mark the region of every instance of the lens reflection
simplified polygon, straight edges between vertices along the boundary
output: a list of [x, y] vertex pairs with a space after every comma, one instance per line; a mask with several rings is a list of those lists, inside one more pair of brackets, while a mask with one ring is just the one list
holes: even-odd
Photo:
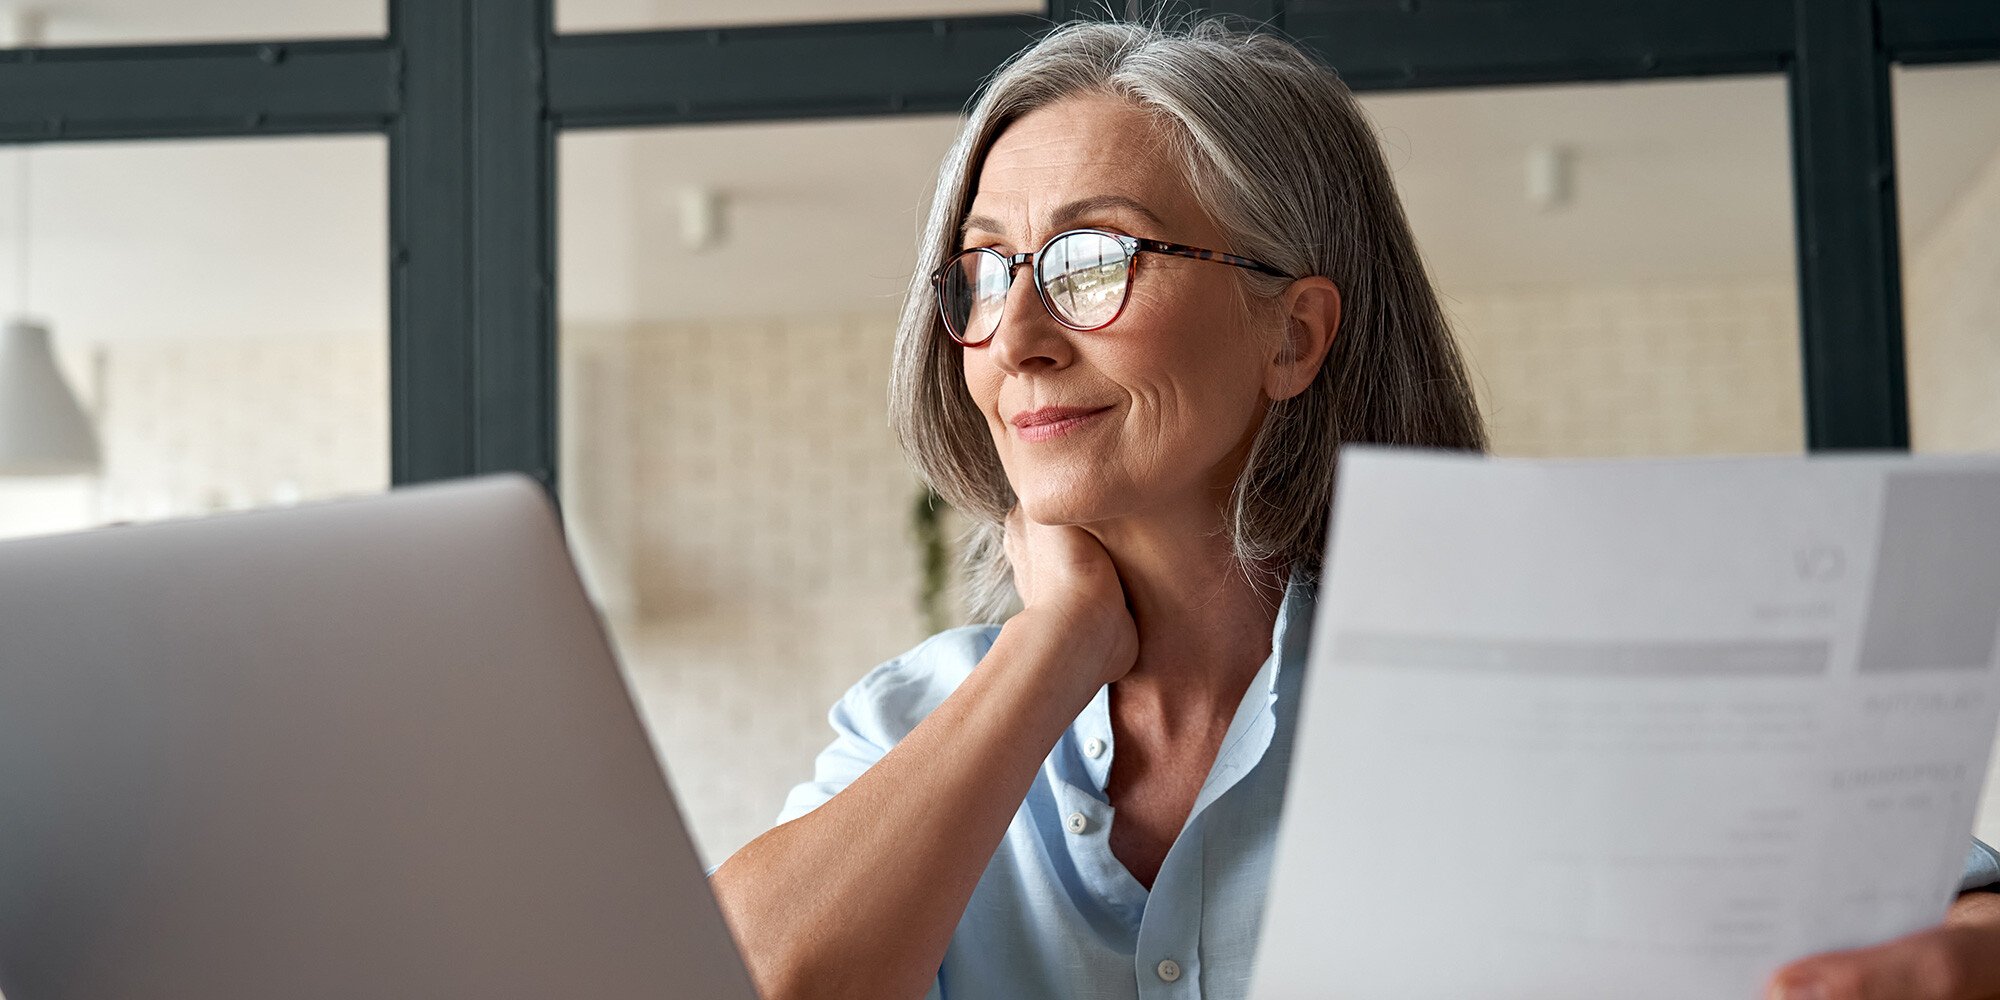
[[989, 339], [997, 328], [1008, 290], [1008, 270], [1003, 258], [988, 249], [963, 254], [945, 271], [941, 299], [949, 332], [958, 340], [967, 344], [977, 344]]
[[1036, 265], [1047, 300], [1060, 319], [1075, 327], [1094, 328], [1110, 323], [1121, 306], [1125, 290], [1128, 260], [1124, 247], [1114, 238], [1101, 233], [1082, 232], [1065, 235], [1050, 245]]
[[[1113, 321], [1123, 304], [1131, 260], [1123, 243], [1111, 235], [1088, 231], [1065, 234], [1048, 245], [1036, 260], [1035, 275], [1050, 310], [1062, 323], [1077, 329], [1096, 329]], [[992, 248], [977, 248], [960, 253], [942, 272], [939, 289], [941, 309], [949, 334], [968, 347], [982, 344], [996, 332], [1011, 284], [1011, 270], [1005, 257]]]

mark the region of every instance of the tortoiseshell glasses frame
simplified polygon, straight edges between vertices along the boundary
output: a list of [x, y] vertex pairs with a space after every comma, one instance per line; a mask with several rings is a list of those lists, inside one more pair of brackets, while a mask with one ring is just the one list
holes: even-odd
[[[1217, 262], [1287, 279], [1292, 275], [1259, 261], [1223, 252], [1096, 229], [1068, 229], [1050, 238], [1039, 251], [1006, 255], [990, 247], [967, 248], [956, 253], [931, 275], [941, 319], [953, 340], [966, 347], [983, 346], [996, 331], [1018, 266], [1032, 262], [1036, 292], [1048, 314], [1067, 329], [1083, 332], [1104, 328], [1123, 314], [1139, 254], [1147, 252]], [[973, 312], [983, 299], [998, 302], [1000, 308], [987, 317], [974, 318]], [[1049, 272], [1052, 260], [1059, 270]]]

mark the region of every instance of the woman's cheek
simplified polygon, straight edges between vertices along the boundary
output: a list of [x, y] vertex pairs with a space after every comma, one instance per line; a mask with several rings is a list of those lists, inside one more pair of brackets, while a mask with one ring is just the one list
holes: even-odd
[[998, 380], [992, 377], [990, 367], [967, 364], [962, 372], [969, 397], [991, 426], [997, 422], [997, 406]]

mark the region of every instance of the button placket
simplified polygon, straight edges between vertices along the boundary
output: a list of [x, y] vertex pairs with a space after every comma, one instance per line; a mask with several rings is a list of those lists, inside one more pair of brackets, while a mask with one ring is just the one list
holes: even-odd
[[1055, 786], [1056, 793], [1057, 819], [1063, 830], [1072, 837], [1100, 841], [1102, 833], [1108, 828], [1113, 810], [1109, 805], [1092, 796], [1087, 790], [1070, 785], [1066, 782], [1057, 782]]
[[1111, 722], [1109, 712], [1109, 685], [1101, 688], [1074, 722], [1068, 740], [1074, 752], [1080, 755], [1079, 762], [1100, 796], [1107, 790], [1114, 751], [1111, 738]]
[[[1135, 933], [1142, 921], [1148, 893], [1117, 860], [1110, 849], [1108, 832], [1115, 819], [1115, 811], [1106, 803], [1097, 798], [1087, 785], [1074, 784], [1059, 777], [1050, 777], [1054, 808], [1043, 821], [1049, 825], [1045, 835], [1055, 840], [1049, 847], [1064, 850], [1075, 867], [1083, 887], [1092, 897], [1111, 908]], [[1079, 833], [1071, 830], [1072, 817], [1081, 815], [1085, 829]]]
[[1136, 941], [1136, 968], [1142, 997], [1175, 998], [1198, 995], [1203, 914], [1207, 903], [1201, 884], [1206, 829], [1202, 816], [1194, 815], [1170, 849], [1156, 877], [1148, 906], [1142, 918]]

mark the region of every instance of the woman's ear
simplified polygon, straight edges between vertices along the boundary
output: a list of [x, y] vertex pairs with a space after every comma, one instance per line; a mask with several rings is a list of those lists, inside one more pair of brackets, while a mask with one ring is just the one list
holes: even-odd
[[1295, 280], [1278, 300], [1285, 327], [1277, 352], [1267, 370], [1265, 388], [1267, 396], [1274, 401], [1296, 396], [1310, 386], [1324, 362], [1340, 324], [1342, 305], [1340, 290], [1330, 279], [1322, 276], [1312, 276]]

